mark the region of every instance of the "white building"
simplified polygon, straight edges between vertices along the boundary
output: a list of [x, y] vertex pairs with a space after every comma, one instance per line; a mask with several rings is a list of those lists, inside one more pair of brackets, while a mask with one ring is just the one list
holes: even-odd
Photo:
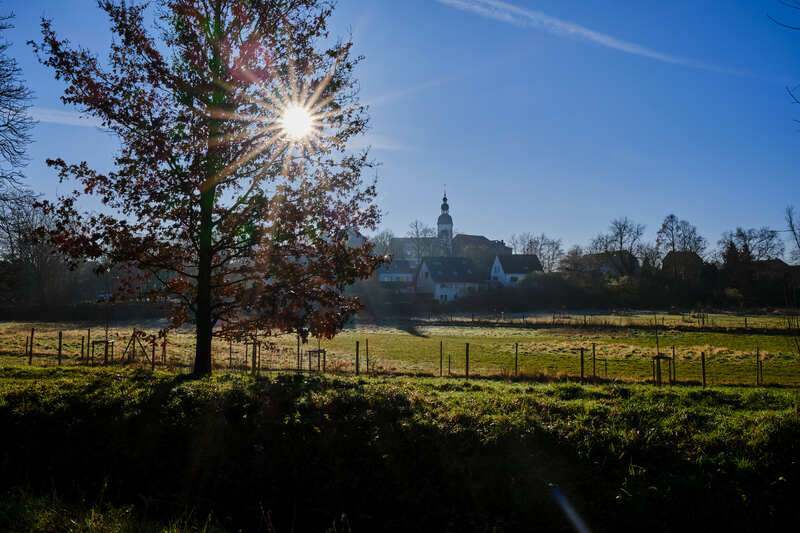
[[542, 265], [536, 255], [499, 255], [495, 257], [491, 270], [491, 281], [505, 286], [513, 286], [533, 272], [542, 270]]
[[382, 283], [412, 283], [414, 280], [415, 269], [409, 260], [395, 259], [389, 264], [383, 264], [376, 270], [378, 281]]
[[449, 257], [434, 257], [423, 259], [417, 274], [416, 293], [429, 294], [435, 299], [441, 302], [453, 301], [478, 291], [483, 277], [479, 274], [471, 261], [465, 258]]

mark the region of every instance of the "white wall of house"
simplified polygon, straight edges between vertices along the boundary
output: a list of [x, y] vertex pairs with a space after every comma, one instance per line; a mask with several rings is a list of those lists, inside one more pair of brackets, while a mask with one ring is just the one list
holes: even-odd
[[514, 286], [528, 274], [522, 273], [506, 273], [503, 269], [502, 265], [498, 257], [496, 256], [491, 269], [491, 280], [500, 283], [505, 286]]
[[434, 293], [434, 283], [432, 279], [430, 271], [428, 267], [427, 263], [423, 263], [420, 268], [417, 274], [416, 292], [421, 293]]
[[392, 273], [380, 272], [378, 278], [380, 282], [404, 282], [409, 283], [413, 282], [413, 274], [409, 273]]
[[474, 292], [477, 292], [480, 284], [468, 282], [458, 282], [456, 283], [435, 283], [433, 294], [435, 299], [441, 302], [447, 302], [460, 299]]

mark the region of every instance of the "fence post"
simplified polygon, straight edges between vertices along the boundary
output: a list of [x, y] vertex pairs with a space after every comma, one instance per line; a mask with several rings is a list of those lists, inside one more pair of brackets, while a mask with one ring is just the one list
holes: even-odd
[[466, 347], [465, 368], [465, 376], [468, 380], [469, 376], [469, 343], [466, 343]]
[[584, 349], [582, 346], [580, 349], [580, 377], [583, 382], [584, 379]]
[[[440, 340], [440, 377], [442, 377], [443, 373], [443, 341]], [[473, 318], [474, 320], [474, 316], [473, 314]]]
[[672, 373], [671, 380], [673, 384], [677, 384], [677, 369], [676, 364], [677, 362], [675, 346], [673, 344], [672, 349]]
[[359, 364], [360, 363], [359, 358], [359, 342], [357, 339], [356, 343], [355, 360], [355, 375], [358, 376], [360, 371]]
[[592, 343], [592, 356], [593, 374], [593, 378], [596, 378], [596, 343]]
[[84, 360], [84, 348], [85, 338], [83, 335], [81, 338], [81, 353], [80, 360]]
[[515, 362], [514, 371], [516, 377], [518, 374], [518, 343], [515, 343]]
[[760, 351], [758, 346], [757, 345], [756, 356], [756, 384], [757, 386], [761, 384], [760, 381]]
[[62, 346], [63, 332], [59, 330], [58, 337], [58, 366], [61, 366], [62, 362]]
[[252, 374], [255, 375], [256, 373], [256, 343], [255, 339], [253, 339], [252, 344], [252, 352], [251, 356], [252, 370]]
[[107, 338], [104, 345], [105, 346], [104, 353], [104, 364], [105, 366], [108, 362], [108, 352], [109, 342]]
[[368, 339], [369, 338], [365, 339], [365, 356], [367, 369], [367, 373], [368, 375], [370, 371], [369, 360], [369, 348]]
[[155, 371], [155, 349], [156, 345], [155, 338], [153, 338], [151, 348], [151, 371]]
[[29, 350], [28, 364], [32, 366], [32, 361], [34, 346], [34, 340], [35, 328], [31, 328], [31, 332]]
[[701, 363], [702, 381], [702, 385], [705, 389], [706, 385], [706, 379], [705, 358], [705, 352], [701, 352]]
[[162, 364], [166, 366], [166, 352], [167, 340], [166, 336], [165, 336], [162, 343]]

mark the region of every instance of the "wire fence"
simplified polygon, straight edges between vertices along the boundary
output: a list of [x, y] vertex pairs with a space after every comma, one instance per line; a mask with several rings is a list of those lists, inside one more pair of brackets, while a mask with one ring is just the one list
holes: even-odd
[[[463, 342], [452, 339], [420, 338], [411, 349], [394, 350], [391, 342], [370, 343], [369, 335], [354, 339], [350, 347], [333, 347], [318, 340], [293, 345], [258, 336], [236, 339], [215, 338], [212, 343], [212, 360], [215, 371], [250, 373], [288, 372], [348, 374], [352, 375], [389, 374], [424, 375], [438, 377], [603, 381], [612, 380], [659, 384], [800, 386], [800, 361], [795, 354], [763, 353], [758, 349], [734, 356], [721, 354], [710, 347], [699, 353], [673, 346], [661, 347], [659, 351], [643, 349], [636, 355], [614, 353], [607, 344], [576, 341], [562, 342], [556, 351], [544, 352], [525, 343], [511, 342], [501, 337], [488, 344]], [[177, 372], [191, 372], [195, 349], [193, 333], [187, 331], [160, 337], [142, 330], [111, 329], [63, 330], [31, 328], [27, 335], [3, 339], [0, 361], [6, 364], [40, 366], [133, 366]]]

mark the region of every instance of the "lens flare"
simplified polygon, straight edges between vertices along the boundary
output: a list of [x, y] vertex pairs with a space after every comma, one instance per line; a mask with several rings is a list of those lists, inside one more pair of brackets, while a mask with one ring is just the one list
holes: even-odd
[[285, 109], [280, 121], [282, 130], [287, 136], [296, 141], [303, 139], [310, 134], [313, 128], [313, 124], [314, 120], [309, 110], [302, 106], [295, 104], [291, 104]]

